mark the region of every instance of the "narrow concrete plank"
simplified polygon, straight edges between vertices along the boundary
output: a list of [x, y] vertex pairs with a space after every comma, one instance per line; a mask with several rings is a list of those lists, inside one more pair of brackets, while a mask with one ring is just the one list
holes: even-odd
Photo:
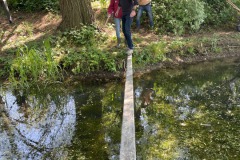
[[127, 63], [126, 80], [125, 85], [124, 102], [123, 115], [122, 126], [121, 137], [120, 156], [120, 160], [136, 160], [136, 152], [135, 133], [135, 129], [134, 110], [134, 101], [133, 82], [133, 78], [132, 59], [132, 55], [129, 55], [127, 59]]

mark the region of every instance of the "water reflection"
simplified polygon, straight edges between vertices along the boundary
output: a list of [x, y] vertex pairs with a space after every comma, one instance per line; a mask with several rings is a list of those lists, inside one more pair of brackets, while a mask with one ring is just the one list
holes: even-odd
[[[137, 157], [139, 159], [165, 159], [163, 160], [182, 159], [240, 159], [239, 140], [240, 129], [239, 125], [240, 119], [240, 96], [239, 61], [220, 61], [191, 66], [187, 66], [182, 69], [159, 71], [154, 72], [134, 81], [135, 89]], [[1, 89], [0, 96], [0, 159], [110, 159], [114, 160], [119, 158], [119, 148], [121, 133], [121, 122], [123, 99], [123, 84], [114, 83], [96, 85], [52, 86], [46, 88], [26, 90], [21, 90]]]
[[[175, 70], [157, 71], [150, 74], [146, 75], [140, 79], [135, 80], [136, 109], [137, 153], [138, 159], [162, 159], [167, 160], [180, 159], [234, 159], [240, 159], [239, 139], [240, 129], [239, 125], [240, 119], [240, 93], [239, 60], [219, 61], [190, 66], [184, 66], [184, 68]], [[150, 102], [145, 108], [141, 105], [143, 101], [142, 97], [143, 93], [146, 88], [152, 88], [155, 93]]]
[[72, 87], [64, 88], [64, 86], [54, 86], [42, 89], [20, 90], [2, 89], [0, 95], [1, 100], [0, 109], [1, 113], [0, 118], [0, 159], [87, 159], [118, 159], [120, 138], [121, 107], [123, 102], [122, 97], [122, 86], [114, 84], [84, 86], [80, 85]]
[[[4, 111], [1, 118], [4, 125], [6, 129], [0, 132], [1, 138], [0, 156], [9, 159], [42, 159], [48, 153], [54, 149], [62, 146], [69, 145], [71, 142], [75, 128], [76, 118], [76, 110], [74, 100], [72, 96], [66, 97], [66, 101], [62, 101], [65, 102], [61, 104], [60, 103], [61, 107], [57, 106], [55, 102], [49, 99], [48, 104], [48, 108], [36, 108], [36, 99], [33, 97], [29, 97], [28, 100], [26, 99], [19, 103], [19, 95], [14, 96], [12, 92], [8, 90], [3, 94], [5, 95], [3, 99], [5, 103]], [[64, 157], [66, 153], [60, 150], [54, 155], [57, 158]], [[25, 96], [20, 96], [21, 99]]]

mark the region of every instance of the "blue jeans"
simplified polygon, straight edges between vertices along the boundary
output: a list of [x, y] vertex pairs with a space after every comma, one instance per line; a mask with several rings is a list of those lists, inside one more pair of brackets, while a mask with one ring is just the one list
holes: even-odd
[[129, 49], [133, 49], [133, 44], [131, 34], [131, 25], [133, 20], [134, 19], [130, 17], [130, 14], [126, 15], [123, 15], [122, 18], [122, 28], [124, 36], [127, 42], [128, 47]]
[[114, 18], [115, 25], [116, 35], [119, 40], [120, 38], [120, 25], [121, 19], [119, 18]]
[[140, 26], [140, 19], [142, 15], [143, 11], [144, 11], [148, 14], [150, 25], [150, 27], [153, 27], [154, 26], [153, 19], [152, 11], [151, 6], [149, 3], [148, 5], [142, 6], [140, 4], [137, 15], [136, 25], [139, 30]]

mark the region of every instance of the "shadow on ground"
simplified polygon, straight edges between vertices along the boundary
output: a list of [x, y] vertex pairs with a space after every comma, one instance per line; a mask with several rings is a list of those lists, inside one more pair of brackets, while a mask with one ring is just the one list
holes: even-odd
[[59, 16], [54, 15], [51, 13], [43, 12], [37, 13], [39, 14], [27, 13], [19, 12], [16, 12], [12, 13], [12, 15], [14, 24], [9, 24], [6, 18], [6, 16], [2, 15], [1, 14], [0, 21], [0, 54], [6, 53], [10, 51], [12, 51], [23, 45], [27, 45], [28, 46], [35, 43], [40, 42], [40, 40], [49, 35], [54, 33], [57, 29], [61, 21], [61, 17]]

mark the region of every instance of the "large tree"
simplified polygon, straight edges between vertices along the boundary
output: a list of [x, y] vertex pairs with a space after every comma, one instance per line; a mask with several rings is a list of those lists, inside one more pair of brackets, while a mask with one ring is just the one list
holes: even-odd
[[60, 0], [60, 8], [62, 16], [62, 22], [60, 27], [63, 29], [76, 28], [80, 28], [81, 26], [81, 24], [92, 24], [93, 20], [93, 14], [91, 6], [91, 1], [89, 0]]

